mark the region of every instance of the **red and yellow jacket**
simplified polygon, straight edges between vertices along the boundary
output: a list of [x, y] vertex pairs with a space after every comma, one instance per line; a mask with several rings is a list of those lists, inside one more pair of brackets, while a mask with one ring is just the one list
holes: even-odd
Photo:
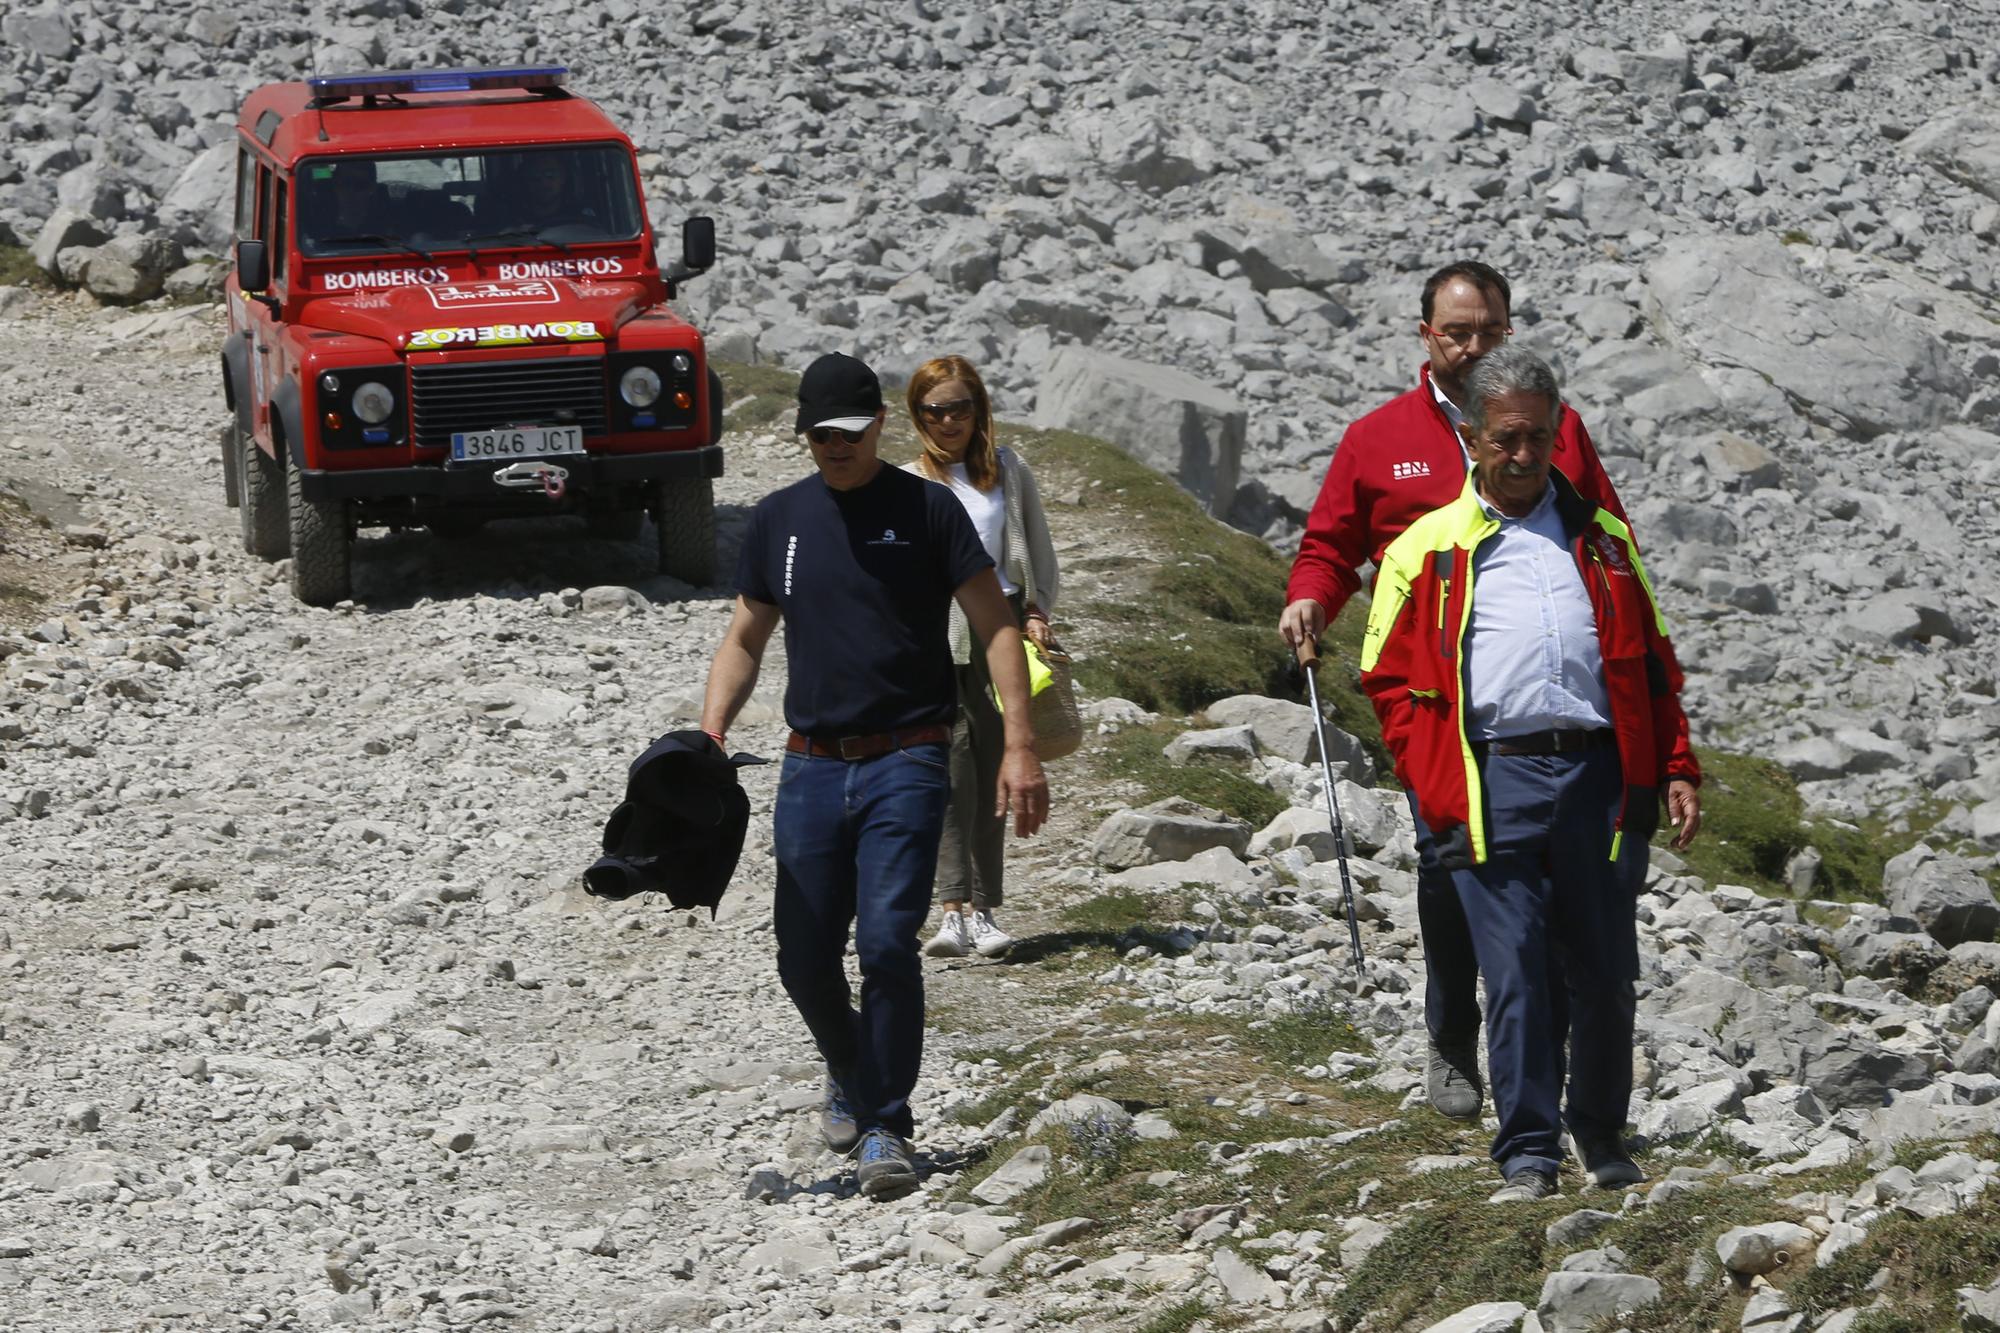
[[[1380, 567], [1385, 547], [1417, 518], [1450, 502], [1462, 487], [1467, 471], [1461, 440], [1435, 399], [1428, 364], [1421, 370], [1418, 386], [1352, 422], [1342, 436], [1307, 521], [1287, 586], [1286, 603], [1308, 597], [1320, 603], [1330, 623], [1361, 584], [1359, 571], [1369, 561]], [[1586, 498], [1624, 521], [1625, 513], [1585, 427], [1574, 409], [1563, 407], [1551, 462]]]
[[[1411, 792], [1447, 866], [1484, 863], [1486, 844], [1481, 778], [1464, 717], [1463, 651], [1474, 599], [1473, 558], [1479, 546], [1499, 531], [1499, 521], [1486, 514], [1469, 477], [1458, 499], [1419, 518], [1385, 550], [1361, 652], [1362, 684], [1373, 702], [1400, 781]], [[1646, 838], [1657, 824], [1656, 793], [1671, 778], [1701, 781], [1679, 695], [1684, 680], [1630, 529], [1618, 516], [1582, 498], [1561, 472], [1551, 469], [1558, 514], [1594, 609], [1607, 695], [1626, 785], [1613, 856], [1631, 815], [1639, 813]]]

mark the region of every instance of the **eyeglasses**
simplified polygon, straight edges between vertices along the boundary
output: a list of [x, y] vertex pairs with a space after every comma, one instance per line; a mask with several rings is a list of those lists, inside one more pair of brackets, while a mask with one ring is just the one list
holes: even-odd
[[867, 432], [867, 428], [855, 431], [831, 427], [813, 427], [803, 432], [811, 445], [823, 447], [832, 443], [836, 437], [849, 444], [859, 444], [864, 438]]
[[974, 402], [972, 398], [967, 397], [943, 402], [928, 402], [919, 404], [919, 411], [926, 419], [933, 422], [960, 421], [968, 419], [972, 413]]
[[1425, 325], [1425, 330], [1431, 335], [1458, 346], [1465, 346], [1476, 338], [1488, 343], [1502, 343], [1513, 331], [1510, 324], [1490, 324], [1476, 327], [1454, 326], [1441, 328]]

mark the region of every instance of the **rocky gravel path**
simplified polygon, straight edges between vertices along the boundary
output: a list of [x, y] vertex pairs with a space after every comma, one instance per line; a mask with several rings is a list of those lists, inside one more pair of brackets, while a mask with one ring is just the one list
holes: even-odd
[[[1906, 1226], [1986, 1226], [2000, 1169], [2000, 907], [1973, 862], [1919, 846], [1889, 864], [1882, 905], [1775, 899], [1695, 878], [1663, 851], [1638, 905], [1643, 972], [1632, 1114], [1649, 1182], [1619, 1195], [1578, 1185], [1521, 1216], [1489, 1209], [1485, 1128], [1447, 1123], [1421, 1105], [1421, 976], [1407, 807], [1389, 793], [1343, 784], [1370, 973], [1356, 994], [1303, 707], [1248, 695], [1216, 703], [1168, 755], [1235, 767], [1288, 806], [1263, 826], [1175, 801], [1126, 811], [1143, 778], [1093, 760], [1054, 766], [1055, 824], [1013, 854], [1007, 923], [1026, 938], [1008, 961], [930, 964], [931, 1032], [918, 1094], [923, 1189], [887, 1206], [862, 1201], [814, 1129], [820, 1066], [775, 976], [768, 922], [770, 772], [752, 772], [750, 841], [719, 916], [593, 901], [578, 886], [631, 754], [694, 716], [727, 596], [650, 574], [645, 544], [590, 541], [576, 520], [521, 521], [457, 542], [412, 533], [363, 541], [353, 602], [314, 611], [289, 597], [282, 568], [243, 556], [216, 463], [215, 311], [200, 307], [126, 315], [48, 296], [0, 321], [3, 488], [51, 526], [0, 529], [1, 572], [57, 591], [0, 638], [0, 1326], [36, 1331], [191, 1328], [850, 1329], [1413, 1328], [1582, 1329], [1613, 1309], [1661, 1331], [1793, 1314], [1842, 1330], [1873, 1300], [2000, 1315], [2000, 1275], [1972, 1249], [1945, 1290], [1901, 1288]], [[718, 494], [725, 569], [747, 505], [808, 461], [744, 399]], [[1066, 476], [1051, 508], [1059, 549], [1090, 597], [1111, 599], [1135, 545], [1109, 503], [1074, 504]], [[775, 754], [785, 662], [778, 652], [733, 741]], [[1805, 1288], [1764, 1260], [1811, 1251], [1837, 1274]], [[1089, 706], [1107, 728], [1147, 716], [1122, 700]], [[1411, 1263], [1443, 1244], [1475, 1261], [1466, 1268]]]
[[[300, 1327], [371, 1317], [385, 1327], [454, 1326], [505, 1313], [517, 1328], [779, 1327], [840, 1311], [860, 1327], [973, 1298], [932, 1271], [880, 1274], [977, 1137], [943, 1118], [982, 1078], [935, 1040], [920, 1090], [934, 1175], [927, 1191], [889, 1208], [865, 1204], [814, 1137], [815, 1053], [776, 982], [767, 917], [769, 778], [750, 777], [755, 813], [741, 871], [719, 918], [586, 899], [576, 883], [636, 750], [694, 714], [727, 599], [647, 574], [643, 549], [587, 540], [572, 519], [498, 526], [469, 541], [374, 536], [358, 552], [356, 602], [321, 612], [292, 601], [276, 568], [242, 555], [212, 453], [219, 408], [210, 311], [177, 312], [114, 344], [117, 316], [54, 300], [0, 327], [9, 476], [75, 496], [58, 581], [79, 590], [48, 605], [0, 685], [0, 1108], [0, 1323], [26, 1330], [159, 1326]], [[735, 433], [718, 495], [728, 547], [748, 503], [806, 463], [789, 438]], [[734, 740], [768, 754], [781, 742], [779, 655]], [[982, 1024], [1002, 1026], [1011, 983], [980, 983]]]

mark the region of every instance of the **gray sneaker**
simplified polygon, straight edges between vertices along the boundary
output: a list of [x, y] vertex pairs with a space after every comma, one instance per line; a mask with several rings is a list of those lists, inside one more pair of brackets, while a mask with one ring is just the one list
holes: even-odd
[[1553, 1174], [1530, 1168], [1522, 1170], [1509, 1177], [1506, 1184], [1489, 1197], [1489, 1202], [1504, 1203], [1538, 1201], [1558, 1194], [1557, 1183]]
[[1615, 1188], [1642, 1183], [1645, 1178], [1643, 1172], [1631, 1158], [1622, 1141], [1616, 1137], [1608, 1140], [1571, 1135], [1573, 1153], [1594, 1185], [1600, 1188]]
[[855, 1175], [861, 1193], [871, 1199], [885, 1199], [897, 1197], [916, 1188], [918, 1177], [910, 1146], [902, 1137], [881, 1128], [872, 1128], [863, 1135]]
[[853, 1109], [847, 1102], [840, 1079], [830, 1070], [826, 1077], [820, 1111], [820, 1126], [823, 1137], [829, 1148], [835, 1152], [844, 1155], [852, 1150], [862, 1136]]
[[1433, 1108], [1446, 1117], [1464, 1121], [1476, 1121], [1481, 1113], [1483, 1090], [1479, 1075], [1476, 1046], [1448, 1046], [1432, 1041], [1429, 1045], [1426, 1081], [1428, 1099]]

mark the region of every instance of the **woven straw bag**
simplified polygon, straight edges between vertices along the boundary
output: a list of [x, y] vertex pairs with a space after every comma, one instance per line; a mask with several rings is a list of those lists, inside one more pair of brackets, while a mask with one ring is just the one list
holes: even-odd
[[1035, 738], [1034, 747], [1038, 758], [1046, 762], [1067, 756], [1080, 748], [1083, 736], [1083, 724], [1072, 678], [1072, 659], [1052, 637], [1046, 649], [1041, 649], [1030, 640], [1025, 641], [1029, 654], [1040, 656], [1050, 673], [1046, 685], [1031, 697], [1030, 718]]

